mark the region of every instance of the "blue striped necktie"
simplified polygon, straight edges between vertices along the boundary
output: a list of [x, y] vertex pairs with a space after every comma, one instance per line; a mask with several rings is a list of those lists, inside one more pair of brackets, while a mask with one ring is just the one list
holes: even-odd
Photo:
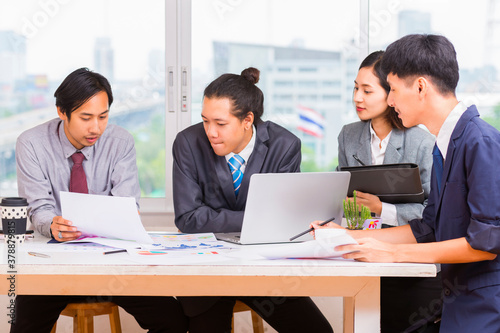
[[435, 172], [438, 188], [438, 195], [440, 192], [442, 179], [443, 171], [443, 157], [437, 145], [435, 145], [433, 151], [433, 167]]
[[237, 197], [240, 188], [243, 176], [243, 172], [240, 169], [244, 162], [244, 159], [240, 156], [236, 154], [234, 156], [229, 159], [228, 163], [230, 170], [232, 174], [234, 192]]

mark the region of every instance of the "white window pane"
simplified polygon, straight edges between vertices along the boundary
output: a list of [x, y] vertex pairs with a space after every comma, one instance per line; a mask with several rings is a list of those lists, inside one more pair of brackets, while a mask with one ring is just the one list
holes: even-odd
[[[201, 121], [201, 103], [203, 91], [207, 84], [223, 73], [238, 73], [250, 66], [258, 68], [261, 72], [259, 86], [265, 95], [263, 119], [274, 121], [285, 127], [301, 138], [303, 158], [302, 171], [332, 170], [337, 165], [337, 137], [343, 123], [352, 121], [356, 116], [351, 103], [353, 84], [359, 62], [359, 2], [322, 0], [302, 1], [283, 0], [215, 1], [192, 0], [192, 59], [193, 73], [192, 102], [192, 123]], [[322, 128], [300, 120], [300, 113], [315, 114], [321, 121]]]
[[165, 6], [163, 0], [150, 0], [146, 3], [132, 0], [108, 0], [66, 1], [58, 0], [30, 1], [17, 2], [0, 1], [0, 196], [17, 195], [15, 168], [14, 147], [17, 136], [23, 131], [57, 116], [53, 95], [56, 88], [69, 73], [78, 68], [85, 67], [102, 74], [111, 82], [115, 99], [110, 111], [110, 122], [123, 126], [133, 134], [135, 139], [142, 192], [144, 196], [165, 196], [165, 139], [164, 128], [165, 96], [164, 92]]

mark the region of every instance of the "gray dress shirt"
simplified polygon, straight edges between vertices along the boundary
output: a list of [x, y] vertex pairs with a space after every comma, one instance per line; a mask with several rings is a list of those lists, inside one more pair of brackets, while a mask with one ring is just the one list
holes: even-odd
[[[65, 134], [63, 121], [57, 118], [26, 131], [19, 136], [16, 145], [17, 176], [19, 196], [27, 198], [29, 205], [28, 214], [36, 230], [45, 236], [50, 237], [50, 227], [52, 220], [55, 216], [61, 216], [60, 191], [69, 191], [70, 174], [73, 163], [70, 156], [78, 150], [70, 143]], [[85, 147], [81, 150], [85, 157], [83, 166], [87, 179], [89, 194], [135, 197], [138, 205], [140, 193], [136, 160], [136, 154], [132, 135], [119, 126], [108, 124], [106, 130], [93, 146]]]

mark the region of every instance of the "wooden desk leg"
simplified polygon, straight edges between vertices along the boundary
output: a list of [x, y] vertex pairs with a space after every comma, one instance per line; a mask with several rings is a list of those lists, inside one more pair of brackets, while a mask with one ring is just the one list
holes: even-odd
[[368, 281], [354, 297], [344, 297], [344, 333], [373, 332], [380, 332], [380, 278], [376, 277]]
[[343, 324], [343, 332], [346, 333], [353, 333], [354, 331], [354, 298], [352, 297], [344, 297], [343, 300], [343, 311], [344, 315]]

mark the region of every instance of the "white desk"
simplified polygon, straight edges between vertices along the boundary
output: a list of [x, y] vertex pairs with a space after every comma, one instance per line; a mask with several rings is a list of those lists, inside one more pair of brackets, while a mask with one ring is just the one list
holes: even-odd
[[[203, 262], [181, 265], [177, 259], [173, 265], [146, 265], [131, 261], [129, 255], [125, 253], [104, 256], [100, 253], [84, 254], [50, 253], [51, 259], [29, 256], [20, 248], [16, 265], [16, 294], [91, 295], [132, 295], [213, 296], [339, 296], [344, 297], [344, 332], [379, 332], [380, 310], [380, 276], [423, 277], [436, 276], [436, 266], [429, 264], [373, 264], [336, 260], [253, 260], [221, 257], [221, 255], [206, 256], [202, 258]], [[0, 294], [7, 294], [9, 287], [5, 249], [3, 243], [0, 252], [2, 258], [0, 274]], [[36, 241], [48, 241], [39, 236]]]

